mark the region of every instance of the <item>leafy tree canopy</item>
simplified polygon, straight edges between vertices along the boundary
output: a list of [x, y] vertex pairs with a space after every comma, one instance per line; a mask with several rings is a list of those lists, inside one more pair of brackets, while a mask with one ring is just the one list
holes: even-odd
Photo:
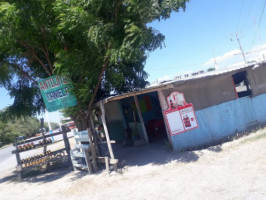
[[78, 99], [79, 105], [66, 111], [70, 116], [80, 116], [79, 118], [87, 118], [91, 111], [94, 102], [111, 94], [117, 94], [142, 88], [149, 84], [146, 80], [147, 74], [144, 70], [144, 65], [149, 52], [163, 46], [164, 36], [147, 24], [155, 20], [164, 20], [170, 17], [172, 11], [178, 11], [185, 8], [187, 0], [82, 0], [3, 0], [0, 4], [0, 65], [1, 69], [0, 84], [8, 89], [15, 100], [13, 105], [8, 109], [9, 113], [14, 113], [18, 115], [31, 115], [40, 111], [44, 108], [36, 83], [40, 79], [56, 74], [68, 74], [74, 83], [74, 92]]

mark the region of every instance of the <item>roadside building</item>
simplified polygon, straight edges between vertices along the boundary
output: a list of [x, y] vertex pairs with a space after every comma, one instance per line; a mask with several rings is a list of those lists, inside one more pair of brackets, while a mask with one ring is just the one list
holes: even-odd
[[[135, 141], [135, 145], [146, 143], [151, 143], [157, 140], [167, 140], [175, 151], [180, 151], [208, 146], [224, 141], [249, 128], [264, 124], [266, 120], [266, 63], [259, 63], [228, 70], [196, 73], [191, 76], [187, 75], [183, 78], [179, 77], [173, 80], [158, 83], [150, 86], [142, 90], [111, 97], [101, 101], [105, 113], [106, 121], [106, 129], [109, 133], [111, 140], [121, 141], [125, 141], [129, 138]], [[178, 97], [175, 107], [170, 98]], [[183, 129], [178, 130], [179, 125], [183, 125]]]

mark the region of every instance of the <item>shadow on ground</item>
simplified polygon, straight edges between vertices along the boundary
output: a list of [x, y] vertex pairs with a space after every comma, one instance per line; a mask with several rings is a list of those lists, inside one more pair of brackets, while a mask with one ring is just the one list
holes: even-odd
[[[198, 161], [201, 155], [200, 153], [196, 153], [193, 151], [188, 151], [180, 153], [174, 152], [170, 149], [168, 145], [162, 141], [157, 141], [144, 146], [136, 147], [128, 147], [123, 144], [112, 144], [115, 158], [119, 159], [119, 163], [118, 167], [123, 168], [127, 166], [142, 166], [150, 164], [162, 165], [173, 161], [183, 163], [189, 163]], [[29, 173], [24, 175], [22, 182], [39, 183], [47, 183], [52, 182], [65, 176], [71, 173], [70, 180], [74, 181], [88, 175], [87, 171], [80, 171], [73, 173], [72, 165], [69, 161], [63, 165], [65, 166], [60, 165], [56, 168], [51, 169], [44, 172], [37, 172], [33, 171]], [[15, 174], [0, 179], [0, 183], [16, 181], [16, 176]], [[220, 145], [207, 148], [207, 150], [214, 152], [219, 152], [223, 150]], [[101, 147], [102, 152], [106, 155], [108, 150], [106, 145]], [[100, 170], [95, 174], [100, 174], [104, 169], [101, 165]]]
[[216, 145], [218, 146], [212, 146], [206, 149], [213, 152], [217, 152], [217, 153], [222, 151], [223, 149], [222, 150], [221, 145]]
[[[67, 162], [62, 165], [59, 165], [48, 169], [43, 171], [44, 170], [31, 170], [22, 174], [22, 178], [20, 181], [17, 177], [17, 175], [15, 171], [12, 172], [12, 174], [7, 176], [0, 179], [0, 184], [2, 183], [17, 182], [40, 183], [48, 183], [60, 179], [65, 176], [73, 172], [73, 170], [71, 162]], [[73, 173], [73, 175], [70, 180], [74, 181], [75, 180], [81, 178], [89, 173], [82, 171], [79, 172]]]
[[0, 185], [1, 183], [10, 182], [14, 182], [16, 179], [16, 175], [14, 174], [7, 176], [0, 179]]
[[[149, 164], [155, 164], [160, 165], [168, 163], [174, 161], [185, 163], [195, 162], [200, 158], [197, 154], [192, 151], [182, 152], [183, 153], [172, 152], [167, 145], [167, 144], [162, 141], [157, 141], [144, 146], [136, 147], [128, 147], [123, 144], [117, 144], [113, 145], [113, 147], [114, 153], [116, 158], [119, 159], [119, 167], [121, 168], [127, 166], [141, 166]], [[108, 150], [103, 150], [104, 153]]]

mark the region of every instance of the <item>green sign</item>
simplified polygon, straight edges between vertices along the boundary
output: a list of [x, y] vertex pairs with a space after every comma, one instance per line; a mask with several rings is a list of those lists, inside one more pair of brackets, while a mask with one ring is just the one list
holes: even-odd
[[56, 75], [39, 81], [38, 84], [41, 91], [41, 94], [45, 103], [46, 109], [50, 112], [56, 111], [62, 109], [77, 105], [77, 101], [75, 96], [70, 92], [73, 87], [73, 85], [69, 77], [65, 76], [58, 76]]

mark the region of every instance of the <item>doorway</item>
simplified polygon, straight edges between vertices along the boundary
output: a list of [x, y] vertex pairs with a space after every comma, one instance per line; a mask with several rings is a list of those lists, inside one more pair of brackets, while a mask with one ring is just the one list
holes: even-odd
[[252, 101], [251, 97], [252, 93], [251, 87], [248, 80], [246, 71], [242, 71], [232, 75], [233, 81], [235, 88], [236, 94], [240, 104], [241, 109], [243, 113], [247, 126], [253, 125], [257, 123], [256, 118], [255, 112]]
[[141, 112], [145, 126], [149, 141], [150, 143], [160, 140], [164, 140], [168, 141], [168, 139], [165, 125], [159, 100], [157, 92], [150, 92], [152, 93], [148, 93], [140, 95], [138, 97], [139, 104]]

